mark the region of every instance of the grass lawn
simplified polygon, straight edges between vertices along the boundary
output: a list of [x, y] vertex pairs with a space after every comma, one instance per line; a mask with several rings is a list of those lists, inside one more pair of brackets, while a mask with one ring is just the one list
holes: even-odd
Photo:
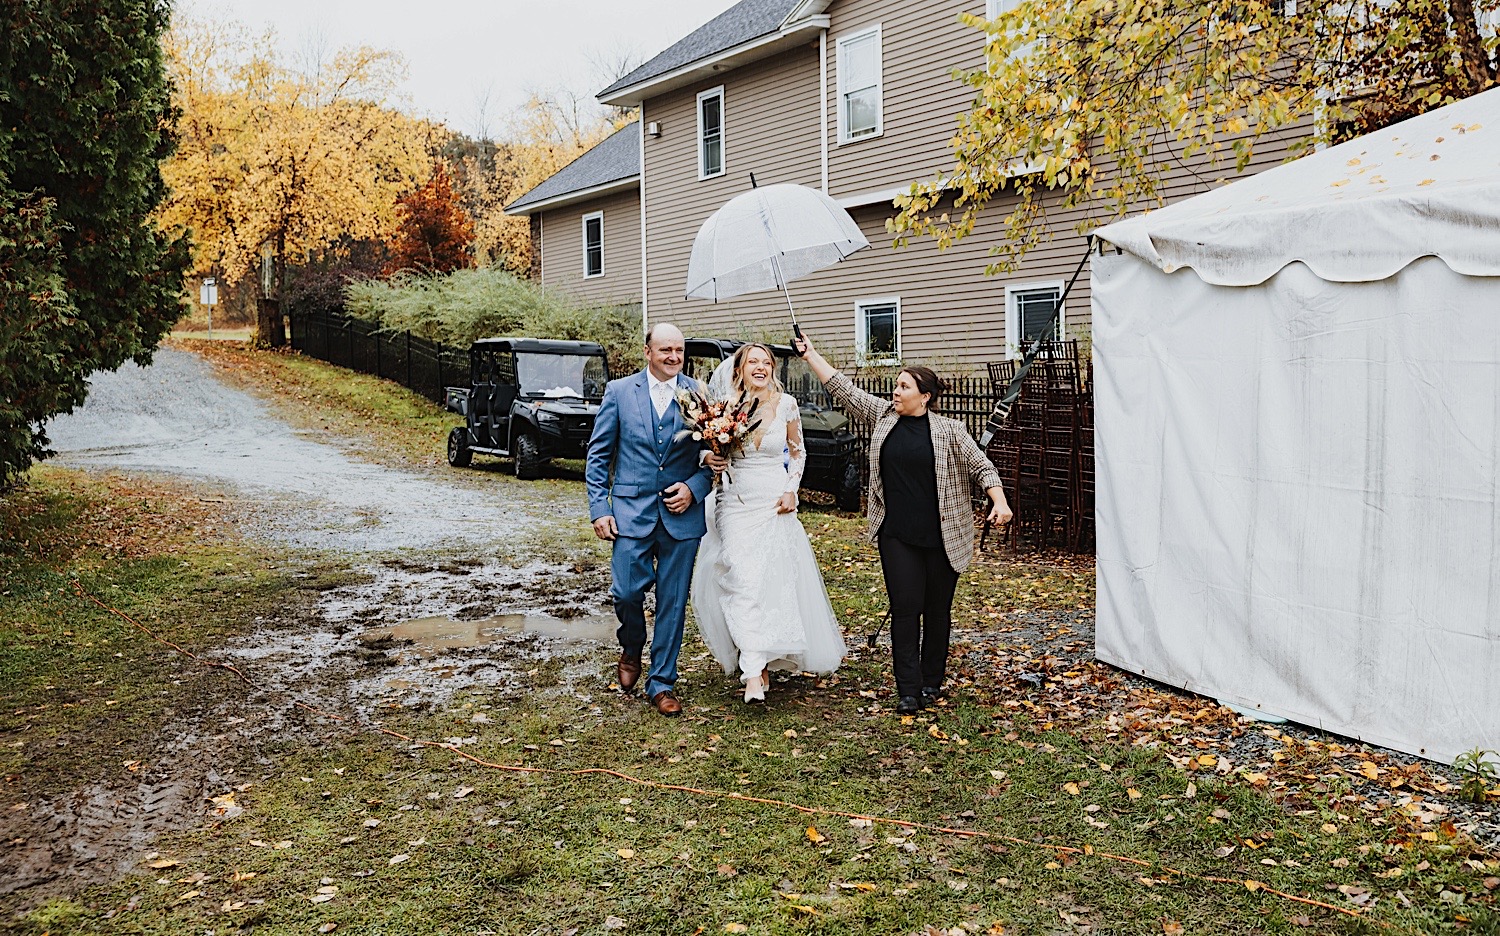
[[[436, 711], [392, 706], [364, 724], [291, 707], [291, 698], [249, 693], [234, 675], [180, 656], [77, 593], [80, 588], [208, 659], [219, 641], [297, 608], [345, 572], [338, 561], [249, 548], [213, 517], [211, 503], [155, 484], [37, 469], [27, 487], [0, 498], [0, 756], [8, 811], [108, 773], [150, 768], [159, 739], [188, 710], [245, 714], [252, 706], [286, 713], [284, 731], [219, 755], [221, 817], [165, 834], [141, 849], [129, 868], [38, 904], [21, 893], [0, 898], [16, 933], [766, 933], [1500, 933], [1500, 866], [1443, 817], [1455, 802], [1443, 779], [1350, 744], [1247, 724], [1216, 705], [1126, 680], [1088, 655], [1094, 581], [1089, 563], [1043, 556], [986, 555], [962, 581], [953, 697], [916, 719], [893, 716], [887, 649], [862, 646], [884, 609], [878, 562], [856, 516], [813, 510], [803, 515], [855, 653], [833, 678], [778, 681], [766, 706], [746, 708], [695, 639], [684, 649], [684, 717], [670, 721], [608, 688], [610, 652], [598, 651], [596, 673], [562, 692], [558, 661], [538, 657], [519, 703], [470, 691]], [[212, 357], [278, 401], [300, 424], [354, 432], [384, 459], [436, 462], [450, 417], [393, 386], [296, 357], [225, 349]], [[599, 550], [580, 536], [552, 546], [598, 562]], [[565, 471], [546, 482], [581, 498], [582, 486]], [[1403, 807], [1373, 795], [1371, 783], [1404, 799]], [[476, 482], [517, 484], [495, 471]]]

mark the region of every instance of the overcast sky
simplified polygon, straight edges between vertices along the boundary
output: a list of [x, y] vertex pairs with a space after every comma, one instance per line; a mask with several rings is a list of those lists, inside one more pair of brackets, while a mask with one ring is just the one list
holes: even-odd
[[565, 88], [589, 99], [613, 78], [599, 66], [629, 54], [637, 64], [662, 50], [734, 4], [736, 0], [396, 0], [177, 0], [178, 15], [209, 21], [237, 20], [256, 34], [272, 27], [282, 48], [293, 56], [317, 44], [331, 51], [347, 46], [368, 45], [401, 53], [408, 65], [406, 92], [413, 112], [441, 120], [460, 132], [499, 134], [531, 89]]

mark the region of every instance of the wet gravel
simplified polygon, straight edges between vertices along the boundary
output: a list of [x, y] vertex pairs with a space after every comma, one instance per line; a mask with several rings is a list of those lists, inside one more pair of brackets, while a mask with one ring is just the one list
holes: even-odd
[[188, 352], [163, 347], [148, 368], [128, 362], [117, 371], [94, 374], [85, 406], [51, 422], [47, 428], [59, 463], [68, 467], [166, 474], [219, 487], [248, 535], [292, 546], [366, 553], [480, 547], [509, 541], [545, 520], [588, 520], [582, 497], [561, 501], [547, 490], [514, 484], [472, 485], [436, 472], [399, 470], [361, 460], [352, 444], [340, 437], [297, 430], [275, 416], [264, 402], [217, 379], [210, 364]]

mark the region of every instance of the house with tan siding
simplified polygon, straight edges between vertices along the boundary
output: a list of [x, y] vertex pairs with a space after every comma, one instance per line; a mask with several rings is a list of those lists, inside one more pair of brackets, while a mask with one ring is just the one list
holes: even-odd
[[[787, 339], [785, 304], [778, 293], [755, 294], [716, 303], [682, 298], [694, 235], [710, 213], [753, 184], [796, 183], [818, 188], [847, 208], [873, 245], [842, 263], [790, 284], [802, 326], [847, 364], [876, 366], [899, 361], [927, 363], [952, 374], [1015, 354], [1019, 340], [1049, 320], [1065, 283], [1083, 256], [1086, 240], [1075, 232], [1079, 212], [1047, 211], [1052, 238], [1030, 252], [1017, 272], [986, 277], [990, 246], [1003, 237], [1003, 219], [1014, 202], [1003, 194], [990, 203], [972, 234], [943, 252], [927, 238], [896, 250], [885, 226], [897, 194], [952, 170], [951, 139], [973, 95], [952, 73], [982, 66], [986, 39], [958, 19], [962, 12], [993, 17], [1008, 0], [743, 0], [599, 93], [604, 104], [639, 108], [640, 120], [604, 143], [624, 154], [623, 135], [633, 132], [637, 146], [635, 186], [597, 194], [575, 187], [565, 196], [533, 197], [574, 167], [570, 166], [506, 210], [530, 214], [541, 251], [540, 280], [592, 296], [587, 278], [579, 280], [578, 228], [590, 211], [625, 216], [631, 191], [638, 225], [635, 293], [645, 321], [674, 320], [691, 335]], [[1219, 180], [1177, 160], [1163, 158], [1169, 200], [1201, 192]], [[1085, 337], [1089, 333], [1087, 275], [1070, 294], [1062, 318], [1066, 337]], [[1258, 142], [1251, 172], [1282, 162], [1296, 133]]]

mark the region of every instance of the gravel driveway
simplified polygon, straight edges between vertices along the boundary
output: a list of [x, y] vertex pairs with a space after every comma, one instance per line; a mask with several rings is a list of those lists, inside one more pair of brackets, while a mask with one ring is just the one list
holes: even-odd
[[85, 406], [50, 423], [49, 433], [60, 464], [71, 467], [168, 474], [213, 485], [230, 493], [250, 534], [297, 546], [368, 552], [433, 549], [457, 546], [482, 547], [523, 531], [544, 517], [550, 521], [572, 518], [586, 525], [587, 513], [582, 492], [561, 498], [555, 488], [501, 483], [472, 485], [462, 478], [394, 469], [357, 459], [348, 442], [333, 436], [323, 440], [280, 421], [261, 401], [218, 380], [211, 365], [191, 353], [163, 347], [146, 369], [128, 362], [118, 371], [95, 374]]

